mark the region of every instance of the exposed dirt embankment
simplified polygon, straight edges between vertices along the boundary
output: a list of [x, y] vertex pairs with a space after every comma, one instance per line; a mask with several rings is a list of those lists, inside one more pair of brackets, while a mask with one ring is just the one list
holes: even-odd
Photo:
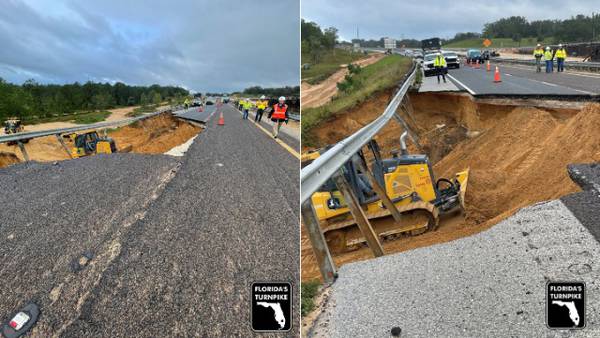
[[[348, 73], [347, 65], [341, 65], [342, 68], [324, 81], [315, 85], [311, 85], [306, 82], [302, 82], [301, 87], [301, 94], [302, 108], [318, 107], [328, 102], [337, 92], [337, 83], [343, 80]], [[381, 53], [374, 53], [364, 59], [362, 59], [352, 63], [364, 67], [379, 61], [386, 55]]]
[[[200, 132], [201, 128], [165, 113], [109, 132], [108, 136], [114, 139], [119, 151], [126, 149], [130, 152], [154, 154], [162, 154], [174, 147], [183, 143]], [[61, 160], [65, 160], [70, 158], [57, 140], [55, 136], [49, 136], [30, 140], [25, 146], [31, 160], [44, 162]], [[0, 144], [0, 168], [23, 161], [24, 159], [17, 145]], [[67, 138], [62, 138], [70, 149], [73, 145], [71, 140]]]
[[[453, 176], [456, 172], [471, 168], [466, 198], [466, 219], [454, 217], [442, 221], [439, 230], [414, 237], [405, 238], [385, 243], [386, 252], [396, 252], [439, 243], [470, 235], [486, 229], [514, 213], [518, 209], [537, 202], [556, 198], [580, 190], [568, 177], [566, 166], [571, 163], [600, 162], [600, 104], [574, 105], [550, 105], [538, 102], [521, 102], [519, 106], [488, 100], [481, 102], [475, 101], [468, 95], [444, 93], [411, 94], [412, 111], [399, 113], [417, 134], [423, 149], [430, 157], [436, 178]], [[315, 133], [322, 144], [335, 143], [362, 127], [381, 114], [389, 100], [390, 93], [381, 93], [368, 102], [323, 124]], [[375, 137], [387, 158], [391, 151], [399, 149], [399, 137], [403, 130], [399, 123], [392, 121]], [[318, 273], [307, 238], [303, 237], [303, 276], [304, 280], [317, 277]], [[334, 260], [339, 264], [372, 257], [367, 248], [335, 256]], [[409, 150], [412, 154], [418, 151], [414, 144], [409, 141]]]

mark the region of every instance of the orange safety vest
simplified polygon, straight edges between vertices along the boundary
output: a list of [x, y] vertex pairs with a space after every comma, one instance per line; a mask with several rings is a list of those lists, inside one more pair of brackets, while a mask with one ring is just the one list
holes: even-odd
[[271, 117], [273, 119], [284, 119], [286, 118], [287, 104], [284, 104], [281, 108], [279, 104], [275, 104], [273, 109], [273, 113]]

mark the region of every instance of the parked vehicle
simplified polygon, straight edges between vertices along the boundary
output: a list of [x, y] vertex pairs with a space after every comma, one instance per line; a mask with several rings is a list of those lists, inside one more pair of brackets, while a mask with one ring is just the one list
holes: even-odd
[[442, 52], [443, 55], [446, 61], [448, 69], [449, 68], [456, 68], [456, 69], [460, 68], [460, 62], [458, 56], [455, 52]]
[[471, 49], [469, 51], [468, 49], [466, 56], [466, 60], [468, 64], [473, 63], [483, 63], [483, 57], [480, 51], [479, 50]]

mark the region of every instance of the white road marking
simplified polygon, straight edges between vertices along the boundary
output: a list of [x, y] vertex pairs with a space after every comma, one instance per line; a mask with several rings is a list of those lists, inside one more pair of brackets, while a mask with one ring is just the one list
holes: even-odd
[[455, 81], [461, 86], [465, 88], [471, 95], [476, 95], [476, 93], [468, 87], [451, 75], [449, 74], [446, 75], [451, 79]]
[[558, 87], [558, 85], [551, 83], [550, 83], [543, 81], [538, 81], [549, 86]]

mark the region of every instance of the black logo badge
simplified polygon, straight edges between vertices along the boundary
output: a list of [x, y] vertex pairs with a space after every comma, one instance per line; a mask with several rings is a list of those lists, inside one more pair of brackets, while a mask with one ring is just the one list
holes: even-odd
[[547, 326], [552, 329], [580, 329], [585, 327], [585, 283], [581, 282], [547, 282], [546, 307], [546, 316]]
[[291, 329], [292, 291], [292, 287], [290, 283], [280, 282], [272, 282], [270, 283], [253, 283], [251, 287], [251, 322], [253, 330], [262, 332], [283, 331], [288, 331]]

